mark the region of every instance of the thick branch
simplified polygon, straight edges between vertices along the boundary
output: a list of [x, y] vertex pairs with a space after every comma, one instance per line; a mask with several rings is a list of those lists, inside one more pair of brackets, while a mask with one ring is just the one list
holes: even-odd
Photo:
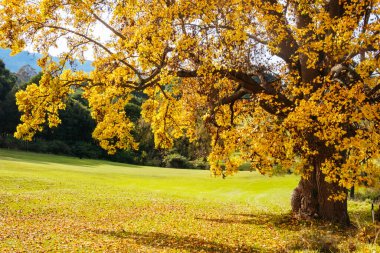
[[219, 105], [231, 104], [240, 99], [246, 95], [250, 93], [249, 92], [243, 88], [241, 89], [240, 89], [231, 95], [220, 100]]
[[[308, 83], [312, 83], [315, 78], [320, 74], [317, 68], [311, 67], [309, 69], [308, 64], [309, 58], [306, 54], [302, 53], [299, 54], [300, 70], [300, 74], [302, 82]], [[297, 2], [296, 7], [296, 24], [298, 29], [304, 29], [308, 27], [313, 21], [309, 14], [307, 13], [306, 12], [305, 14]], [[308, 43], [313, 34], [312, 30], [308, 30], [306, 34], [303, 35], [301, 39], [305, 42], [302, 43]], [[318, 66], [323, 59], [320, 58], [324, 58], [319, 56], [318, 59]], [[315, 85], [314, 89], [318, 88]]]
[[[356, 51], [351, 52], [350, 54], [346, 56], [342, 62], [346, 62], [350, 60], [360, 54], [361, 55], [365, 54], [367, 52], [374, 52], [379, 51], [375, 49], [373, 45], [369, 45], [363, 48], [361, 48]], [[372, 43], [376, 43], [376, 41], [372, 38], [376, 38], [374, 37], [380, 33], [378, 32], [374, 34], [375, 35], [368, 39], [370, 40], [368, 41], [375, 41]]]
[[[332, 18], [340, 18], [347, 14], [351, 16], [353, 18], [357, 18], [357, 22], [363, 15], [370, 14], [371, 8], [372, 4], [372, 0], [366, 0], [356, 1], [348, 0], [344, 1], [340, 0], [330, 0], [328, 4], [326, 6], [326, 10], [329, 14], [331, 19]], [[348, 13], [347, 10], [348, 10], [351, 9], [355, 11], [355, 13]], [[355, 5], [351, 7], [353, 8], [345, 8], [350, 5]]]
[[[330, 17], [333, 18], [338, 18], [343, 16], [344, 12], [344, 2], [340, 0], [330, 0], [327, 6], [326, 6]], [[348, 2], [350, 2], [349, 0]]]
[[[280, 50], [276, 55], [284, 60], [289, 66], [289, 67], [293, 69], [292, 64], [292, 57], [296, 52], [298, 49], [298, 45], [291, 31], [287, 26], [287, 22], [286, 18], [282, 12], [278, 12], [274, 10], [269, 10], [269, 15], [275, 16], [277, 20], [277, 27], [275, 27], [269, 31], [267, 32], [272, 33], [271, 37], [275, 38], [278, 37], [278, 31], [276, 30], [282, 30], [286, 35], [282, 41], [277, 45], [280, 49]], [[278, 5], [279, 4], [277, 0], [271, 0], [267, 1], [270, 2], [272, 6]], [[298, 67], [297, 65], [296, 68]]]
[[[284, 95], [274, 89], [268, 81], [264, 78], [258, 78], [264, 80], [261, 82], [259, 82], [254, 79], [255, 76], [249, 75], [245, 73], [237, 71], [232, 71], [226, 70], [220, 69], [222, 70], [214, 70], [215, 74], [219, 74], [237, 82], [241, 85], [241, 89], [237, 90], [231, 95], [224, 98], [220, 100], [219, 104], [229, 104], [241, 98], [247, 94], [264, 94], [271, 95], [273, 98], [272, 102], [266, 101], [261, 101], [260, 105], [263, 109], [272, 114], [279, 116], [285, 116], [285, 113], [283, 113], [283, 109], [288, 108], [292, 108], [295, 104]], [[178, 77], [191, 78], [198, 77], [197, 72], [195, 71], [185, 71], [183, 70], [172, 74], [176, 74]]]

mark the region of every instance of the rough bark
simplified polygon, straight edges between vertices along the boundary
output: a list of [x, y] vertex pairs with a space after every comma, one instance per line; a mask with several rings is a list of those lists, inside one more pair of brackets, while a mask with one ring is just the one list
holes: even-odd
[[328, 200], [331, 194], [346, 190], [335, 183], [330, 183], [325, 181], [325, 177], [317, 164], [315, 164], [312, 172], [306, 180], [306, 178], [302, 178], [293, 193], [291, 202], [292, 206], [292, 212], [304, 218], [318, 218], [340, 224], [345, 226], [350, 224], [350, 222], [347, 210], [347, 198], [343, 201], [338, 201]]

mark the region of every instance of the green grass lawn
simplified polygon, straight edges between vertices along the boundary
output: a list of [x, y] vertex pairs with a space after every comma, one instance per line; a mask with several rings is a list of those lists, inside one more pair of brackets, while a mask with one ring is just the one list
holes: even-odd
[[292, 189], [296, 186], [299, 178], [293, 175], [273, 177], [265, 177], [253, 172], [240, 172], [235, 176], [224, 179], [211, 177], [209, 171], [168, 169], [164, 168], [146, 167], [100, 161], [4, 150], [0, 150], [0, 252], [246, 252], [339, 251], [348, 252], [352, 250], [368, 252], [380, 249], [373, 244], [375, 232], [369, 224], [370, 219], [369, 202], [350, 202], [350, 216], [357, 228], [343, 230], [336, 226], [319, 222], [296, 220], [290, 214], [290, 197]]

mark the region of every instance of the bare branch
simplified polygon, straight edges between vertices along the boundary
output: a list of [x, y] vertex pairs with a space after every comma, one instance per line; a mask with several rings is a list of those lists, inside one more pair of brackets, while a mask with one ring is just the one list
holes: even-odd
[[[111, 55], [115, 55], [114, 54], [111, 50], [101, 43], [92, 38], [87, 35], [84, 34], [68, 28], [55, 25], [50, 25], [44, 24], [40, 22], [34, 21], [30, 21], [41, 25], [40, 29], [41, 28], [48, 28], [60, 30], [68, 32], [76, 35], [85, 39], [101, 48], [109, 54]], [[119, 61], [132, 70], [139, 78], [140, 79], [142, 79], [142, 74], [134, 67], [130, 64], [124, 60], [120, 59], [117, 60]]]
[[101, 23], [116, 35], [121, 38], [121, 39], [126, 40], [126, 37], [111, 26], [102, 19], [96, 14], [94, 13], [96, 12], [91, 11], [91, 13], [95, 18], [97, 20]]

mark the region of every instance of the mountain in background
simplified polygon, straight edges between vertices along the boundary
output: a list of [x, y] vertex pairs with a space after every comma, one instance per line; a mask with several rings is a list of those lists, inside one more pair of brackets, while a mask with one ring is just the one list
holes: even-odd
[[26, 83], [30, 81], [32, 77], [36, 76], [38, 74], [36, 70], [31, 66], [28, 64], [23, 66], [15, 73], [15, 75], [17, 78], [17, 83], [20, 84]]
[[[32, 53], [25, 51], [23, 51], [18, 54], [14, 56], [10, 56], [11, 49], [0, 49], [0, 58], [5, 64], [6, 68], [10, 70], [11, 72], [16, 73], [23, 67], [27, 65], [28, 65], [36, 71], [38, 72], [42, 70], [41, 69], [37, 64], [37, 60], [42, 57], [42, 55], [37, 53]], [[69, 69], [82, 70], [86, 72], [89, 72], [93, 70], [93, 68], [90, 61], [86, 61], [83, 65], [78, 61], [76, 61], [73, 66], [68, 66]], [[54, 62], [55, 61], [59, 61], [57, 57], [53, 57]]]

